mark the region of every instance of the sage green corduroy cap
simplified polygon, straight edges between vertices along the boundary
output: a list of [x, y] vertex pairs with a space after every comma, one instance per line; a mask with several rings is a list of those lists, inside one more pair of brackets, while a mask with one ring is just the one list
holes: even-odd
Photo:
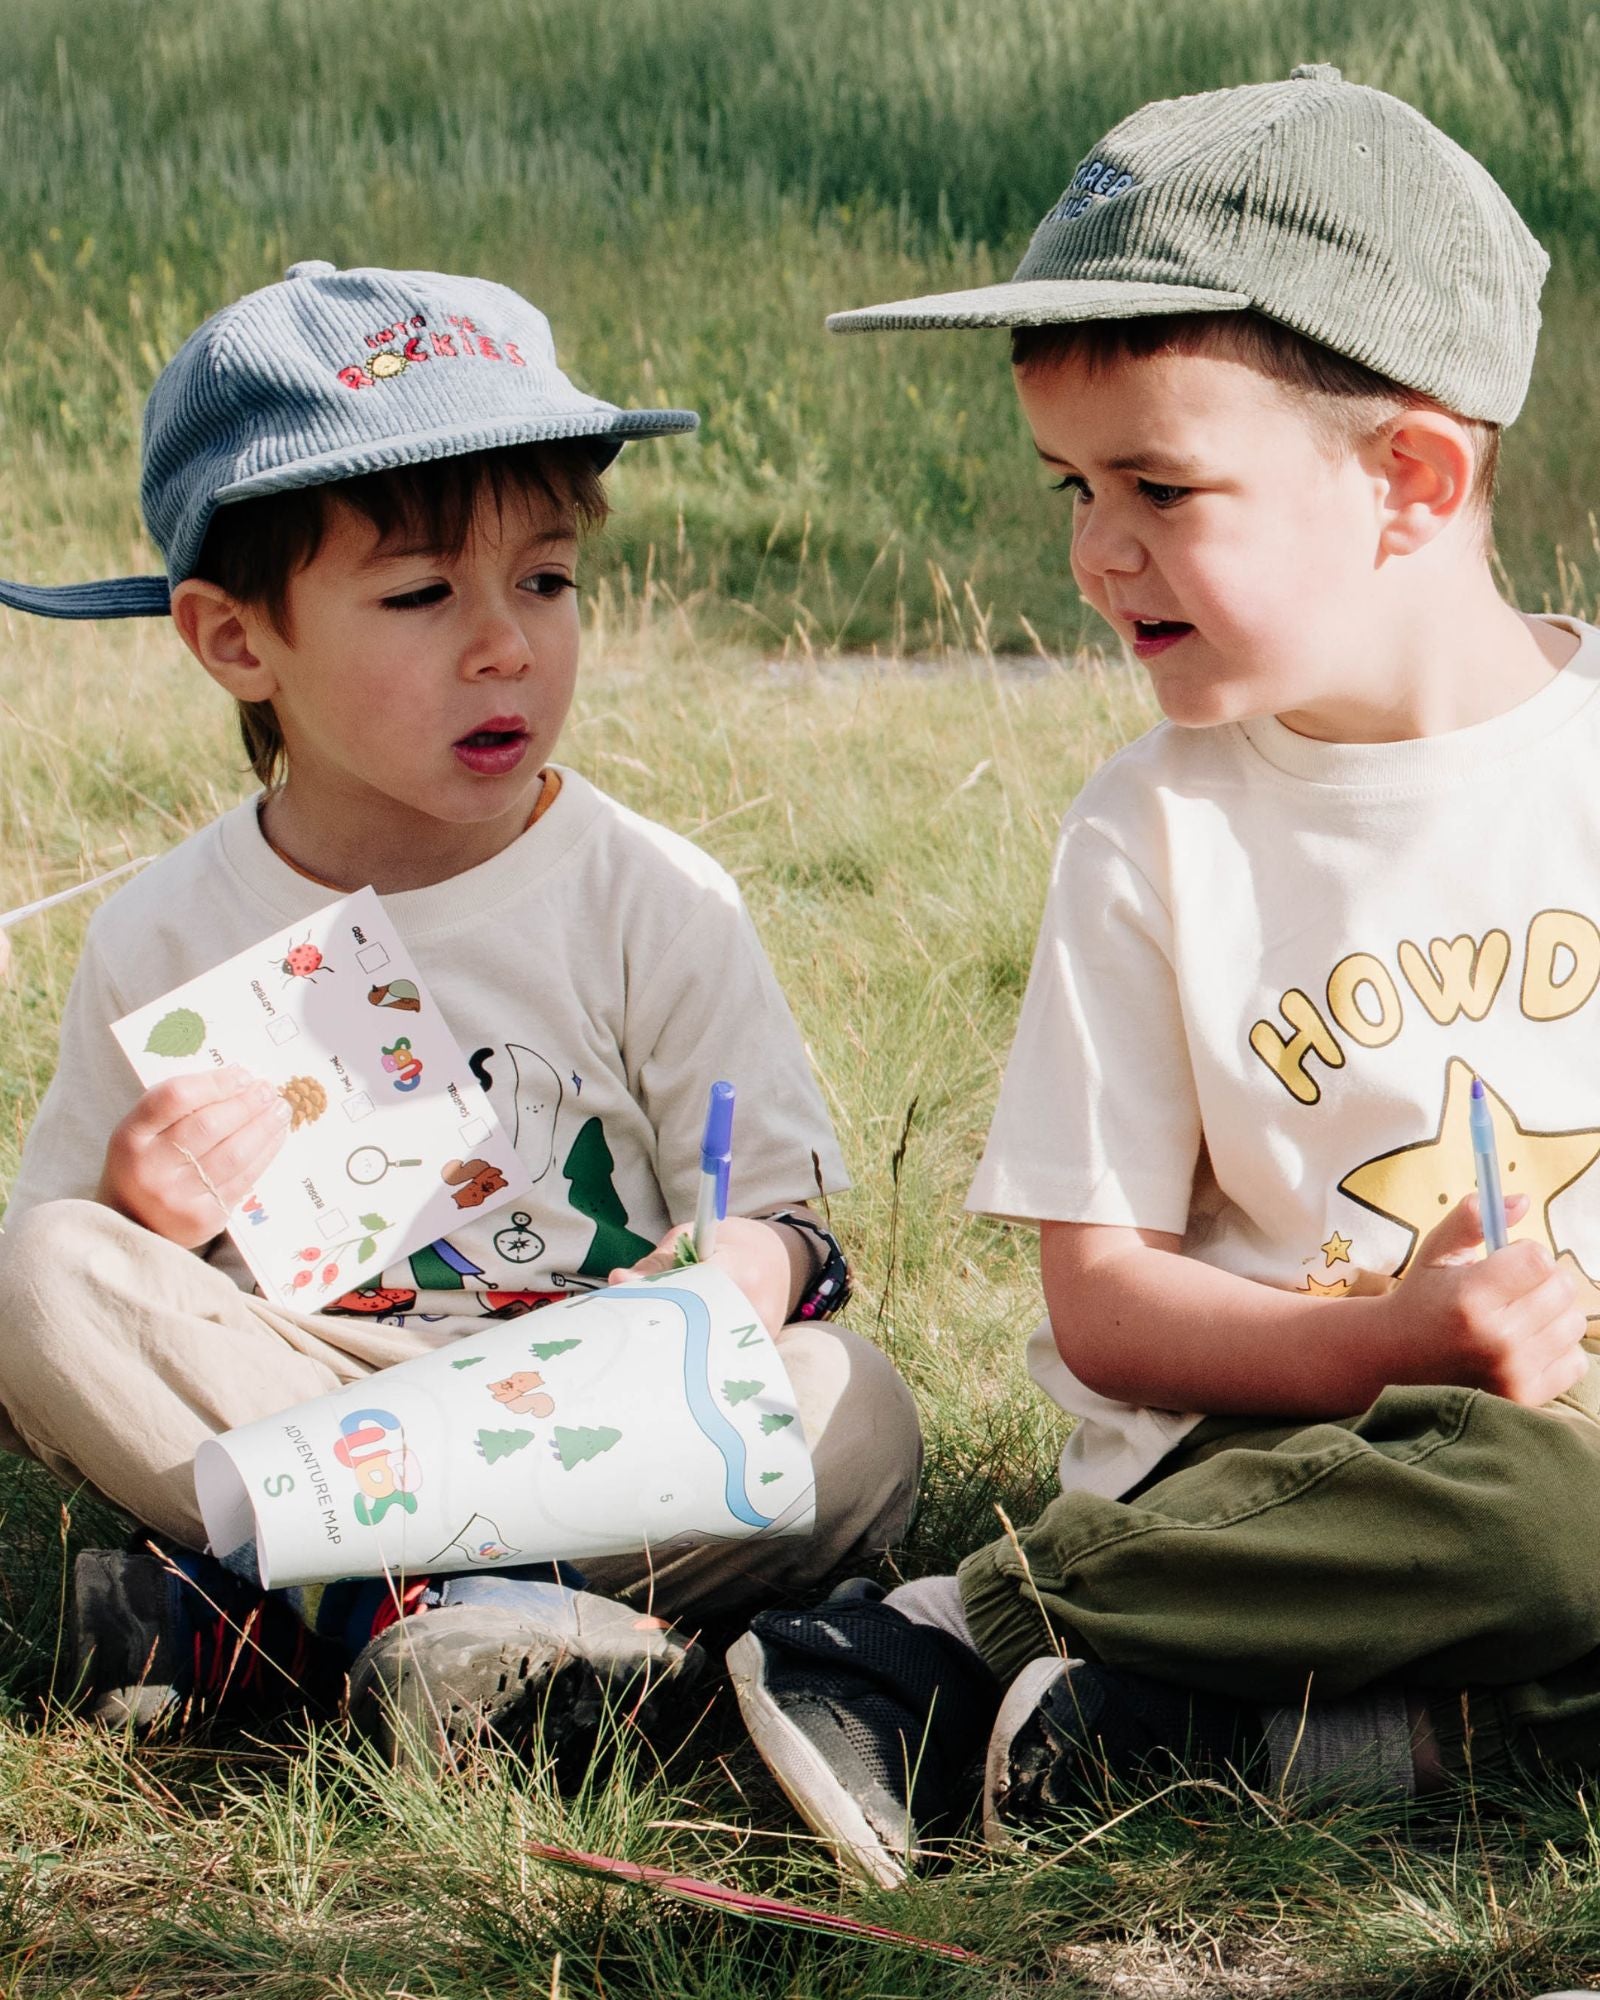
[[1282, 82], [1237, 87], [1148, 104], [1117, 125], [1081, 163], [1062, 197], [1043, 219], [1010, 282], [836, 313], [826, 321], [832, 331], [1036, 326], [1180, 313], [1254, 310], [1467, 417], [1508, 424], [1525, 398], [1539, 327], [1538, 297], [1549, 259], [1487, 170], [1410, 106], [1378, 90], [1346, 82], [1331, 64], [1306, 64]]

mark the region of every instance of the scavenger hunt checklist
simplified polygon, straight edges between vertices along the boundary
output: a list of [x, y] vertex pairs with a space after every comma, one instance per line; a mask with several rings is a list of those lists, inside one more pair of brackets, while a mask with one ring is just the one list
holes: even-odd
[[142, 1084], [234, 1064], [273, 1085], [289, 1108], [291, 1123], [283, 1148], [244, 1200], [226, 1217], [226, 1228], [267, 1299], [314, 1312], [460, 1225], [465, 1210], [494, 1210], [527, 1192], [527, 1175], [372, 888], [346, 896], [111, 1024]]

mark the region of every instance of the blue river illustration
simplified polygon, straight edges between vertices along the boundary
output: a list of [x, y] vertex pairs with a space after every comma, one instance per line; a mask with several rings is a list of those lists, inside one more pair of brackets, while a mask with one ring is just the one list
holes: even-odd
[[751, 1504], [746, 1491], [746, 1449], [743, 1437], [714, 1400], [709, 1371], [711, 1322], [708, 1307], [697, 1293], [657, 1284], [645, 1286], [615, 1286], [604, 1295], [612, 1299], [631, 1297], [675, 1303], [685, 1318], [683, 1377], [686, 1399], [692, 1416], [723, 1458], [725, 1473], [725, 1503], [736, 1520], [755, 1529], [770, 1526], [775, 1517], [760, 1513]]

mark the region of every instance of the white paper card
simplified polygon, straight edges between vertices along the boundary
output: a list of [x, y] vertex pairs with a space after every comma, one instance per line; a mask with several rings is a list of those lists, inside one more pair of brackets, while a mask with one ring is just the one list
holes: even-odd
[[228, 1231], [266, 1298], [313, 1312], [459, 1225], [465, 1210], [493, 1210], [527, 1193], [528, 1178], [374, 891], [367, 888], [342, 899], [118, 1020], [112, 1029], [143, 1084], [235, 1063], [273, 1085], [292, 1107], [295, 1122], [280, 1153], [227, 1221]]
[[202, 1444], [195, 1460], [195, 1486], [211, 1547], [223, 1556], [254, 1539], [261, 1580], [271, 1587], [400, 1572], [431, 1573], [671, 1548], [706, 1539], [809, 1533], [815, 1516], [811, 1459], [779, 1352], [741, 1291], [716, 1267], [702, 1265], [607, 1289], [504, 1323]]

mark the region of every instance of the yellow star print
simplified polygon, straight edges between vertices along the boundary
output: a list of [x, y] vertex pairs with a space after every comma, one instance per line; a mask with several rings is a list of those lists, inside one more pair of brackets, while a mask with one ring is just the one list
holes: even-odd
[[[1457, 1057], [1447, 1062], [1444, 1100], [1436, 1135], [1363, 1163], [1340, 1180], [1340, 1190], [1373, 1211], [1412, 1230], [1412, 1242], [1395, 1275], [1405, 1272], [1422, 1237], [1476, 1186], [1468, 1121], [1472, 1068]], [[1513, 1240], [1541, 1240], [1555, 1257], [1559, 1254], [1551, 1232], [1548, 1212], [1551, 1201], [1585, 1172], [1600, 1154], [1600, 1129], [1553, 1132], [1525, 1131], [1507, 1104], [1485, 1085], [1499, 1159], [1504, 1194], [1525, 1193], [1531, 1198], [1528, 1213], [1509, 1232]]]
[[1320, 1246], [1325, 1258], [1325, 1269], [1331, 1269], [1336, 1262], [1349, 1262], [1352, 1240], [1344, 1237], [1336, 1229], [1331, 1235], [1328, 1241]]
[[1326, 1283], [1319, 1282], [1314, 1275], [1308, 1273], [1304, 1285], [1296, 1289], [1317, 1298], [1330, 1298], [1343, 1296], [1349, 1293], [1351, 1287], [1349, 1281], [1343, 1278], [1336, 1279]]

